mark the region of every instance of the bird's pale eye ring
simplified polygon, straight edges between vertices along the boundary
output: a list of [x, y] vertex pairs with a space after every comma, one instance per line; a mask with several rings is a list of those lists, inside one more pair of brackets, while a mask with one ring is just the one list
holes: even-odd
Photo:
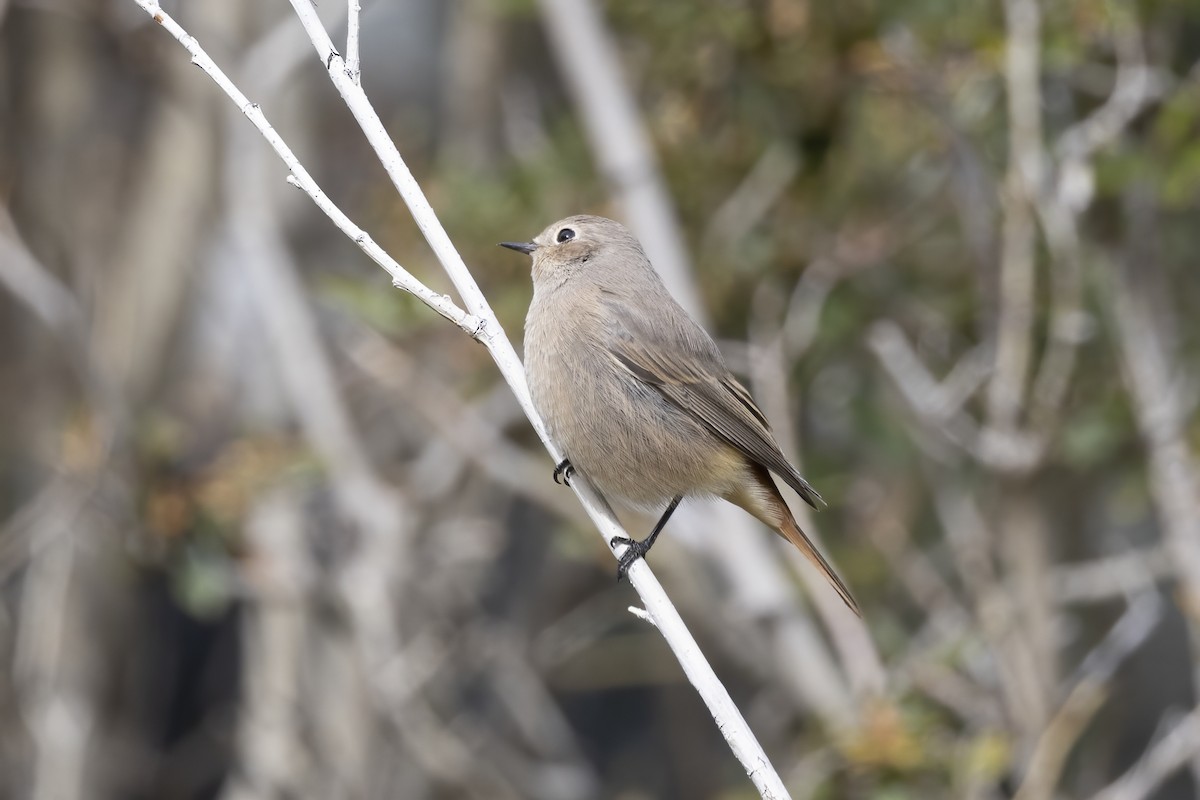
[[556, 243], [563, 243], [575, 238], [575, 233], [573, 229], [569, 228], [563, 228], [558, 233], [556, 237]]

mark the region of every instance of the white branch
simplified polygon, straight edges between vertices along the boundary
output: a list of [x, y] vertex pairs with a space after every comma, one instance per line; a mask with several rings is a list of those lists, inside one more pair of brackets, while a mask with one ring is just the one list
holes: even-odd
[[[354, 79], [308, 0], [293, 0], [293, 6], [312, 41], [333, 82], [354, 115], [430, 245], [462, 297], [470, 313], [462, 311], [451, 300], [428, 289], [383, 252], [370, 237], [336, 209], [267, 120], [258, 105], [250, 102], [184, 29], [151, 0], [134, 0], [188, 50], [194, 63], [207, 73], [250, 119], [292, 171], [294, 184], [305, 190], [321, 209], [375, 261], [392, 275], [397, 286], [413, 294], [485, 345], [543, 442], [556, 460], [561, 458], [531, 402], [523, 366], [487, 302], [360, 87]], [[629, 580], [640, 596], [651, 621], [659, 628], [734, 752], [763, 798], [788, 798], [789, 794], [748, 726], [645, 561], [640, 559], [629, 568]], [[578, 478], [573, 486], [606, 542], [624, 533], [604, 498]], [[614, 553], [619, 556], [625, 549], [620, 546]]]
[[432, 291], [409, 273], [377, 245], [371, 237], [336, 207], [303, 166], [290, 148], [267, 120], [257, 103], [252, 103], [225, 74], [191, 36], [153, 0], [133, 0], [182, 44], [192, 57], [192, 62], [210, 76], [260, 132], [292, 173], [289, 182], [305, 191], [325, 214], [373, 260], [392, 276], [394, 285], [409, 292], [472, 336], [477, 336], [482, 322], [456, 306], [450, 298]]
[[347, 73], [357, 84], [361, 84], [361, 75], [359, 51], [360, 31], [360, 19], [361, 5], [359, 0], [348, 0], [346, 66]]
[[644, 609], [634, 606], [630, 606], [627, 610], [634, 616], [652, 625], [656, 625], [654, 618]]

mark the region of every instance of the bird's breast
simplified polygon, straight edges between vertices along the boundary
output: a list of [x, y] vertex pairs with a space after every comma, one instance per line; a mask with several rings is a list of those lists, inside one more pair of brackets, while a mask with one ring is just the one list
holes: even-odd
[[673, 405], [656, 390], [634, 376], [613, 357], [608, 344], [618, 333], [602, 315], [594, 313], [596, 306], [582, 302], [555, 307], [553, 299], [535, 299], [526, 322], [525, 356], [532, 398], [552, 437], [577, 469], [610, 499], [632, 506], [653, 507], [681, 494], [723, 494], [741, 474], [743, 459], [702, 424]]

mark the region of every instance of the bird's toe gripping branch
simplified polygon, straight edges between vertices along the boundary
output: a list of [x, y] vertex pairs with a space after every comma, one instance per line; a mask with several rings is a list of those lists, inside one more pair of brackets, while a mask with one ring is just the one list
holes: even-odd
[[570, 486], [570, 482], [575, 472], [575, 470], [569, 459], [564, 459], [557, 464], [553, 472], [552, 476], [555, 483]]

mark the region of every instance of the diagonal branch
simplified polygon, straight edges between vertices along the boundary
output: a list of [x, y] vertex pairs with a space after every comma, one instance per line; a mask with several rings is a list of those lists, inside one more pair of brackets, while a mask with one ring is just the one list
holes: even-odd
[[[306, 191], [329, 217], [394, 278], [398, 287], [410, 292], [486, 346], [542, 441], [557, 461], [561, 456], [532, 405], [521, 362], [490, 307], [366, 97], [341, 58], [308, 0], [293, 0], [293, 6], [336, 87], [351, 110], [439, 260], [463, 298], [468, 311], [458, 308], [449, 298], [432, 292], [397, 264], [333, 205], [266, 119], [258, 105], [250, 102], [186, 31], [152, 0], [134, 0], [186, 48], [194, 60], [242, 110], [292, 171], [292, 182]], [[638, 560], [627, 573], [642, 599], [649, 617], [667, 641], [737, 757], [763, 798], [787, 798], [786, 789], [748, 726], [644, 560]], [[582, 480], [576, 480], [575, 490], [606, 541], [624, 533], [604, 498]]]
[[360, 56], [360, 19], [361, 7], [360, 0], [348, 0], [346, 63], [346, 69], [348, 73], [356, 83], [361, 83]]

